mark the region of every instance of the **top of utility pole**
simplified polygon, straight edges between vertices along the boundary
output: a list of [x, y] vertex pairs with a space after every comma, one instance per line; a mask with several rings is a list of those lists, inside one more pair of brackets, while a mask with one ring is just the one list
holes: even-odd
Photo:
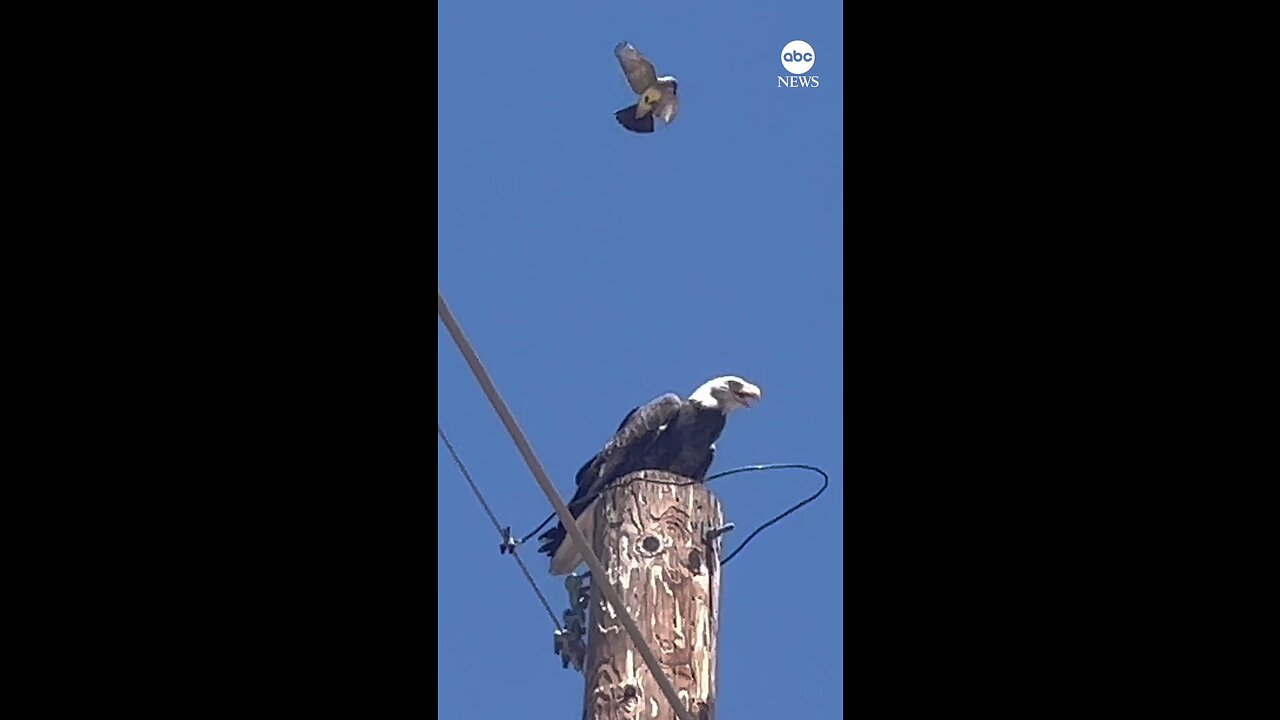
[[[609, 577], [592, 579], [592, 584], [610, 582], [618, 591], [690, 715], [699, 720], [714, 720], [721, 549], [723, 513], [719, 503], [705, 485], [671, 473], [647, 469], [621, 478], [600, 496], [594, 509], [592, 546]], [[590, 595], [583, 720], [624, 720], [677, 717], [608, 603], [597, 592]]]

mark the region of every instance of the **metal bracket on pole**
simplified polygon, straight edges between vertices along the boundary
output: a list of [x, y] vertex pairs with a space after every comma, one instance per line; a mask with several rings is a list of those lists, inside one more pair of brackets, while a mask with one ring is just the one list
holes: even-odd
[[584, 586], [585, 576], [571, 574], [564, 580], [570, 601], [570, 608], [564, 611], [563, 629], [554, 632], [554, 652], [561, 657], [562, 667], [567, 668], [572, 663], [577, 671], [581, 671], [585, 658], [586, 610], [588, 604], [590, 587]]
[[712, 542], [717, 538], [732, 530], [736, 527], [734, 523], [730, 522], [719, 528], [708, 530], [705, 535], [705, 540], [708, 542]]
[[514, 553], [515, 548], [517, 547], [518, 543], [512, 535], [510, 526], [502, 528], [503, 540], [499, 547], [500, 554]]

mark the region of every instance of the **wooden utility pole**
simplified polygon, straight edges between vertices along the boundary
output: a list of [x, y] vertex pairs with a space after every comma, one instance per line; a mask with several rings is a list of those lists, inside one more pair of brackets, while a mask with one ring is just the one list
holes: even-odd
[[[625, 476], [601, 495], [594, 510], [592, 544], [609, 577], [592, 579], [593, 586], [606, 581], [613, 584], [690, 714], [698, 720], [715, 720], [719, 610], [722, 509], [705, 485], [668, 472], [645, 470]], [[591, 593], [585, 665], [584, 720], [669, 720], [676, 716], [612, 609], [599, 592]]]

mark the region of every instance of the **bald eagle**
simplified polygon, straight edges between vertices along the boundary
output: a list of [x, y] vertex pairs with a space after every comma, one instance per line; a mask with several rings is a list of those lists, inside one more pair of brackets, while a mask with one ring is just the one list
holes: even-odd
[[[592, 532], [593, 504], [598, 495], [614, 481], [632, 472], [649, 469], [671, 472], [699, 481], [704, 479], [714, 457], [714, 444], [725, 427], [727, 415], [732, 411], [750, 406], [761, 399], [761, 389], [737, 376], [723, 376], [704, 383], [685, 400], [673, 393], [664, 394], [645, 405], [633, 409], [625, 416], [614, 435], [599, 452], [586, 462], [576, 475], [577, 491], [567, 506], [583, 532], [590, 539]], [[539, 552], [551, 556], [550, 569], [551, 575], [567, 575], [582, 562], [582, 556], [560, 523], [540, 537]]]

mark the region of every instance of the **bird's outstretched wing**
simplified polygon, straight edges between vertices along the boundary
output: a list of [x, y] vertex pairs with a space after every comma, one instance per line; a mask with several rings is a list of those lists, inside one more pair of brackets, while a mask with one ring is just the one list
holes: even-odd
[[633, 46], [626, 42], [620, 42], [614, 49], [615, 55], [619, 61], [631, 89], [638, 95], [654, 85], [657, 80], [655, 68], [651, 62]]

